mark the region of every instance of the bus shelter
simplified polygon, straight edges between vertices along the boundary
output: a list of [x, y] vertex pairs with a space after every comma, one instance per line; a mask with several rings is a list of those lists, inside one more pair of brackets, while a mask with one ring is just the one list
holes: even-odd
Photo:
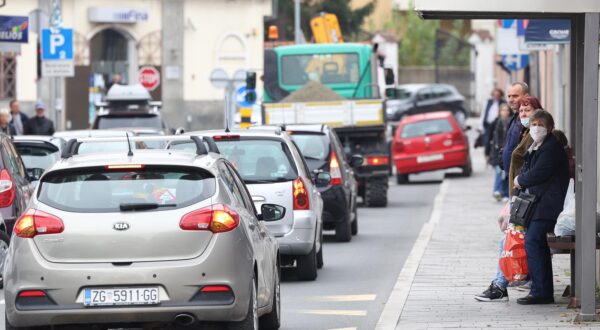
[[596, 243], [597, 237], [596, 218], [598, 199], [597, 193], [598, 157], [599, 67], [600, 1], [596, 0], [514, 0], [492, 1], [470, 0], [415, 0], [415, 10], [425, 19], [569, 19], [571, 23], [570, 103], [570, 108], [565, 110], [570, 116], [570, 126], [568, 130], [571, 143], [574, 147], [576, 160], [576, 240], [575, 255], [576, 293], [581, 307], [577, 320], [582, 321], [597, 321], [595, 296], [596, 292]]

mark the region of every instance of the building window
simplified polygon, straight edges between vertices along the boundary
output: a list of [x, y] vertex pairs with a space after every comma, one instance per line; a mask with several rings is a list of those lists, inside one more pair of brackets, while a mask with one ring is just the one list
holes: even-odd
[[0, 56], [0, 99], [12, 99], [16, 98], [16, 56]]

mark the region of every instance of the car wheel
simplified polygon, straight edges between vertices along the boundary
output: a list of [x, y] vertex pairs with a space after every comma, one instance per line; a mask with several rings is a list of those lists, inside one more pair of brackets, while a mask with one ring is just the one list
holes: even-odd
[[402, 185], [400, 184], [405, 184], [409, 182], [409, 175], [407, 174], [397, 174], [396, 177], [397, 184]]
[[297, 271], [297, 276], [300, 280], [307, 281], [314, 281], [317, 277], [317, 261], [316, 242], [310, 252], [306, 255], [302, 256], [298, 256], [296, 260], [297, 262], [297, 266], [296, 273]]
[[341, 223], [337, 223], [336, 225], [335, 232], [335, 237], [337, 241], [342, 242], [347, 242], [351, 241], [352, 237], [351, 220], [352, 222], [351, 213], [349, 213]]
[[[4, 267], [5, 260], [8, 252], [8, 248], [10, 243], [10, 238], [4, 231], [0, 231], [0, 269], [1, 271]], [[3, 287], [3, 275], [0, 270], [0, 289], [4, 288]]]
[[356, 203], [353, 208], [353, 220], [351, 226], [351, 234], [353, 235], [357, 235], [358, 233], [358, 215], [356, 205]]
[[273, 293], [272, 308], [271, 312], [260, 317], [259, 321], [260, 329], [263, 330], [276, 330], [280, 328], [281, 320], [280, 321], [281, 313], [281, 306], [280, 283], [280, 275], [279, 277], [280, 269], [278, 264], [274, 276], [274, 288]]
[[231, 330], [258, 330], [259, 328], [258, 304], [257, 295], [256, 281], [253, 276], [252, 281], [252, 285], [250, 301], [246, 318], [240, 322], [234, 322], [230, 324], [228, 328]]
[[317, 267], [318, 269], [322, 269], [324, 265], [323, 252], [323, 240], [322, 229], [320, 235], [320, 239], [321, 245], [320, 243], [320, 248], [317, 254]]
[[464, 167], [460, 168], [462, 169], [462, 176], [465, 177], [469, 177], [471, 176], [473, 171], [472, 166], [472, 162], [470, 156], [469, 157], [467, 163]]

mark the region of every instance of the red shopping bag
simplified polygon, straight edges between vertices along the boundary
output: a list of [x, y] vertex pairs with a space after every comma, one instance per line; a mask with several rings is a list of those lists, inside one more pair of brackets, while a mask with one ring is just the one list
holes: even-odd
[[525, 235], [524, 231], [517, 229], [512, 225], [510, 225], [506, 232], [506, 241], [499, 261], [501, 270], [505, 277], [509, 282], [522, 281], [526, 279], [528, 275], [528, 267], [525, 246]]

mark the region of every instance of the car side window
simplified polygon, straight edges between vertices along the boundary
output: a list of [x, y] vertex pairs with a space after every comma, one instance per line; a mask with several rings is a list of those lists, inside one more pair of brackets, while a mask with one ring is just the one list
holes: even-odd
[[432, 89], [430, 88], [426, 88], [421, 90], [418, 92], [418, 100], [428, 100], [432, 98]]
[[242, 201], [248, 211], [252, 214], [257, 214], [251, 196], [242, 180], [237, 172], [229, 164], [227, 166], [236, 185], [236, 187], [242, 199]]
[[26, 177], [26, 172], [22, 165], [19, 157], [17, 153], [12, 144], [5, 141], [4, 146], [6, 153], [7, 161], [9, 169], [12, 175], [13, 176], [17, 175], [22, 177]]
[[222, 178], [229, 191], [232, 195], [235, 201], [240, 205], [245, 205], [243, 199], [240, 192], [236, 187], [235, 181], [231, 173], [227, 167], [224, 163], [219, 163], [218, 168]]
[[295, 141], [292, 140], [293, 147], [292, 149], [295, 157], [299, 158], [301, 161], [301, 166], [303, 169], [304, 173], [310, 177], [311, 173], [309, 168], [304, 157], [303, 157], [301, 152]]

